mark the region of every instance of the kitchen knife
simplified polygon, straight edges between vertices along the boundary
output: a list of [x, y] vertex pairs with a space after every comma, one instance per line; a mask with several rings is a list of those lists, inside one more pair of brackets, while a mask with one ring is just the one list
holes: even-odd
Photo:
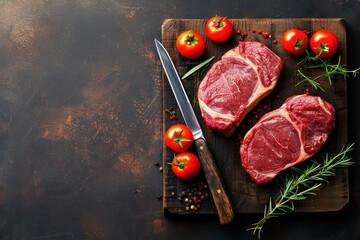
[[194, 141], [202, 167], [219, 216], [220, 223], [224, 225], [230, 223], [234, 217], [234, 211], [228, 195], [225, 188], [215, 161], [208, 147], [201, 128], [180, 79], [175, 67], [168, 53], [162, 44], [155, 38], [155, 45], [163, 67], [173, 92], [176, 100], [185, 122], [188, 127], [192, 132], [194, 137]]

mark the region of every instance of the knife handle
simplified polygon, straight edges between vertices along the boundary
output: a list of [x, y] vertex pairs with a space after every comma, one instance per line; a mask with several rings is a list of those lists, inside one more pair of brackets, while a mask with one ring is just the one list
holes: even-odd
[[234, 211], [228, 195], [226, 191], [218, 169], [215, 161], [211, 153], [208, 148], [206, 141], [202, 138], [194, 140], [202, 166], [203, 171], [205, 175], [207, 182], [215, 204], [218, 214], [220, 222], [222, 225], [229, 224], [234, 218]]

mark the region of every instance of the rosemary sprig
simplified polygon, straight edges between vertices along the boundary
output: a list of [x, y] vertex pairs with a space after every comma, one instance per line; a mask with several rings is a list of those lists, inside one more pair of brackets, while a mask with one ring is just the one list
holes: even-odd
[[[196, 64], [197, 65], [192, 68], [186, 73], [185, 73], [181, 79], [183, 80], [200, 69], [203, 68], [203, 70], [201, 72], [202, 75], [203, 73], [207, 67], [208, 67], [210, 63], [215, 57], [215, 56], [212, 57], [206, 60], [199, 63], [197, 62], [198, 63], [193, 63], [191, 64]], [[192, 63], [188, 63], [190, 64]]]
[[321, 52], [315, 56], [308, 51], [306, 51], [305, 58], [297, 64], [302, 64], [302, 63], [311, 61], [317, 63], [316, 65], [310, 66], [306, 68], [321, 68], [325, 70], [324, 73], [312, 78], [303, 74], [302, 70], [298, 70], [298, 74], [302, 80], [298, 82], [295, 86], [297, 86], [303, 83], [307, 82], [317, 90], [318, 88], [323, 91], [325, 91], [317, 80], [323, 77], [327, 78], [330, 85], [332, 85], [333, 81], [333, 77], [336, 75], [340, 75], [344, 78], [348, 77], [350, 73], [355, 78], [360, 72], [360, 67], [356, 69], [352, 70], [347, 69], [346, 65], [341, 64], [341, 56], [339, 56], [336, 64], [331, 63], [331, 59], [324, 59], [319, 57]]
[[314, 78], [311, 78], [307, 76], [300, 70], [298, 70], [298, 75], [303, 79], [300, 81], [295, 85], [296, 87], [305, 82], [307, 82], [312, 86], [313, 86], [316, 91], [318, 88], [325, 92], [325, 91], [321, 86], [321, 84], [316, 80], [318, 79], [323, 76], [321, 75]]
[[354, 149], [354, 143], [343, 146], [342, 148], [334, 157], [329, 157], [327, 153], [323, 158], [323, 162], [320, 163], [314, 160], [309, 161], [311, 162], [304, 170], [296, 167], [291, 168], [292, 172], [291, 175], [287, 176], [284, 180], [283, 186], [280, 186], [280, 194], [274, 201], [271, 197], [268, 204], [264, 209], [264, 214], [262, 219], [252, 225], [253, 226], [247, 230], [252, 230], [254, 235], [258, 233], [258, 240], [261, 236], [261, 231], [264, 225], [269, 219], [283, 215], [294, 210], [294, 201], [298, 201], [306, 199], [310, 195], [316, 195], [316, 191], [321, 186], [323, 182], [328, 182], [327, 177], [335, 176], [335, 169], [347, 167], [355, 163], [348, 155], [350, 151]]

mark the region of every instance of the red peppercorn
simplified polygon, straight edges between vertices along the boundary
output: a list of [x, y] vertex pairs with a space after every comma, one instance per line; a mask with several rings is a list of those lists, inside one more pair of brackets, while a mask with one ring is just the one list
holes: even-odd
[[305, 29], [305, 30], [302, 31], [307, 35], [311, 34], [310, 33], [309, 31]]
[[241, 37], [239, 40], [240, 41], [244, 41], [244, 38]]
[[263, 32], [262, 34], [265, 39], [269, 38], [270, 36], [271, 35], [267, 32]]
[[240, 29], [239, 31], [238, 29], [236, 32], [237, 35], [240, 35], [241, 33]]
[[254, 33], [257, 31], [254, 29], [253, 28], [251, 32]]
[[265, 109], [269, 108], [268, 107], [268, 105], [264, 104], [263, 107]]
[[277, 44], [278, 42], [275, 38], [273, 41], [274, 44]]

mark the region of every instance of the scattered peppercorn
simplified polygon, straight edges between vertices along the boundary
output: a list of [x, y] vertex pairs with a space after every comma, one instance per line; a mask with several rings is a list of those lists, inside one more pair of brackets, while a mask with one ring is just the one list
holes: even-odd
[[[262, 116], [263, 115], [268, 111], [266, 110], [270, 107], [266, 104], [263, 104], [252, 111], [252, 113], [249, 113], [246, 118], [242, 123], [241, 125], [240, 125], [243, 129], [248, 127], [248, 126], [253, 124], [257, 122]], [[241, 140], [241, 136], [239, 134], [239, 140]]]
[[264, 39], [266, 39], [270, 37], [270, 34], [267, 32], [262, 32], [262, 37], [263, 35]]
[[275, 38], [273, 41], [274, 44], [277, 44], [278, 42]]
[[302, 31], [307, 35], [311, 34], [310, 33], [309, 31], [305, 29], [305, 30]]
[[169, 115], [169, 119], [172, 121], [173, 120], [177, 120], [178, 118], [177, 114], [173, 107], [168, 108], [170, 109], [166, 109], [166, 111]]
[[192, 188], [185, 191], [182, 191], [177, 197], [178, 201], [179, 201], [185, 204], [185, 209], [186, 211], [190, 211], [190, 210], [194, 212], [199, 210], [201, 207], [201, 203], [203, 203], [209, 196], [208, 189], [208, 185], [203, 182], [199, 182], [196, 184], [192, 184]]
[[239, 31], [238, 29], [236, 32], [237, 35], [240, 35], [241, 33], [240, 29]]

